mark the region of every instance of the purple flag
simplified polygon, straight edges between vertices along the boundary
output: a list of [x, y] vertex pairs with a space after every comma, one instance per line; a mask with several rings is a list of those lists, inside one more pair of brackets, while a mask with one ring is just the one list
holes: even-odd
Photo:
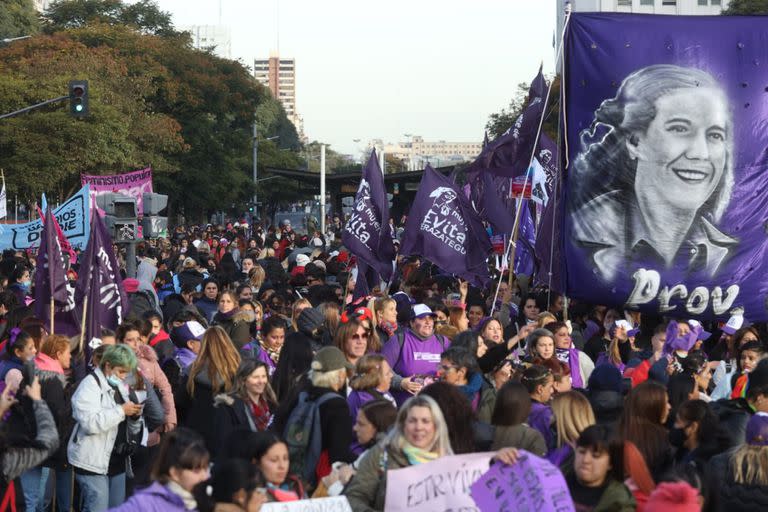
[[514, 226], [514, 203], [508, 204], [509, 199], [506, 201], [501, 198], [499, 192], [504, 195], [505, 198], [509, 198], [509, 178], [495, 177], [489, 172], [485, 171], [481, 171], [479, 175], [482, 181], [482, 191], [479, 195], [478, 208], [481, 214], [481, 217], [493, 227], [495, 233], [508, 235], [512, 233]]
[[79, 333], [79, 323], [75, 303], [74, 290], [68, 283], [66, 272], [66, 267], [56, 229], [56, 224], [49, 206], [46, 211], [37, 258], [37, 270], [35, 274], [34, 307], [36, 317], [44, 321], [46, 328], [50, 328], [51, 318], [51, 302], [53, 302], [54, 317], [53, 321], [54, 327], [52, 334], [61, 334], [67, 336], [73, 336]]
[[478, 286], [483, 286], [489, 279], [487, 259], [492, 248], [490, 241], [479, 217], [457, 185], [446, 178], [427, 165], [407, 220], [401, 250], [404, 255], [416, 254], [424, 257], [445, 271], [459, 276]]
[[562, 278], [562, 224], [564, 205], [562, 194], [562, 183], [557, 170], [558, 154], [555, 147], [554, 158], [555, 169], [552, 175], [552, 188], [549, 193], [549, 201], [543, 210], [536, 235], [535, 248], [535, 253], [537, 264], [535, 283], [543, 285], [557, 291], [565, 290]]
[[385, 280], [390, 280], [393, 271], [392, 262], [395, 257], [395, 253], [389, 221], [389, 206], [382, 172], [379, 166], [377, 155], [374, 149], [362, 174], [362, 178], [355, 199], [354, 210], [342, 233], [342, 242], [358, 260], [362, 260], [372, 268]]
[[527, 200], [523, 200], [521, 211], [518, 232], [518, 238], [515, 252], [514, 273], [517, 275], [523, 274], [528, 275], [533, 275], [534, 269], [535, 228], [529, 205]]
[[624, 305], [674, 318], [726, 319], [739, 307], [751, 322], [768, 321], [768, 163], [765, 150], [768, 145], [768, 103], [766, 99], [766, 45], [768, 26], [762, 16], [661, 16], [608, 13], [573, 13], [566, 34], [564, 84], [569, 167], [564, 170], [565, 192], [563, 239], [566, 291], [570, 297], [594, 304]]
[[369, 266], [362, 260], [358, 259], [357, 264], [358, 271], [353, 292], [353, 303], [358, 299], [370, 295], [370, 290], [379, 285], [381, 280], [375, 270]]
[[85, 345], [86, 361], [89, 360], [93, 339], [100, 339], [100, 332], [103, 327], [115, 330], [128, 312], [129, 306], [128, 297], [123, 287], [118, 263], [112, 248], [112, 240], [100, 215], [95, 211], [91, 220], [91, 235], [85, 251], [81, 257], [81, 264], [75, 292], [76, 303], [82, 308], [86, 296], [88, 300], [86, 308], [80, 313], [85, 316]]
[[469, 172], [485, 169], [498, 176], [515, 177], [524, 175], [528, 168], [546, 98], [547, 86], [540, 67], [537, 75], [530, 85], [528, 104], [515, 123], [507, 132], [484, 147], [480, 155], [470, 167]]

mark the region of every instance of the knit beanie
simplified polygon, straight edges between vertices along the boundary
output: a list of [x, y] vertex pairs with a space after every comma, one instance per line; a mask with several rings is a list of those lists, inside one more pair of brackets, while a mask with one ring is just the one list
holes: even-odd
[[658, 485], [647, 501], [645, 508], [645, 512], [701, 512], [701, 507], [698, 491], [686, 482], [679, 481], [677, 482], [665, 482]]

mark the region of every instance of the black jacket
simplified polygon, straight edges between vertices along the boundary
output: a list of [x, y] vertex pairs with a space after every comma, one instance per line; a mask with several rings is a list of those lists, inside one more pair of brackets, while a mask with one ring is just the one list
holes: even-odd
[[753, 411], [745, 399], [741, 398], [733, 400], [724, 399], [710, 403], [710, 407], [720, 420], [720, 426], [727, 436], [728, 443], [729, 447], [733, 447], [738, 446], [744, 443], [747, 423], [753, 414]]
[[714, 486], [715, 500], [718, 505], [717, 510], [732, 512], [762, 512], [768, 509], [768, 486], [740, 484], [735, 483], [733, 470], [731, 466], [731, 459], [734, 452], [730, 451], [712, 458], [709, 465], [712, 482], [717, 482]]
[[601, 390], [588, 393], [588, 398], [595, 414], [597, 424], [606, 425], [616, 425], [623, 411], [624, 401], [623, 397], [620, 393], [613, 391], [605, 391]]
[[215, 423], [214, 394], [207, 367], [203, 367], [195, 378], [194, 394], [190, 394], [187, 390], [188, 375], [175, 391], [174, 399], [177, 410], [178, 425], [192, 429], [202, 436], [213, 460], [217, 452], [218, 446], [215, 434]]

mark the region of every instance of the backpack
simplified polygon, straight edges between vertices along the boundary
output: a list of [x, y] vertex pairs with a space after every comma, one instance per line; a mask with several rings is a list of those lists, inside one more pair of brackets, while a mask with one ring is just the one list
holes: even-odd
[[[399, 348], [398, 358], [393, 366], [392, 366], [393, 371], [401, 361], [404, 344], [404, 337], [405, 335], [404, 330], [400, 330], [395, 333]], [[435, 333], [435, 335], [440, 343], [443, 351], [445, 350], [445, 346], [446, 338], [442, 335]]]
[[310, 488], [314, 488], [316, 481], [316, 468], [322, 452], [322, 437], [320, 419], [320, 406], [331, 399], [339, 397], [337, 393], [331, 392], [325, 393], [314, 401], [310, 400], [308, 393], [305, 391], [300, 393], [297, 404], [291, 412], [283, 436], [288, 447], [290, 462], [290, 473], [297, 475], [304, 481], [308, 483]]

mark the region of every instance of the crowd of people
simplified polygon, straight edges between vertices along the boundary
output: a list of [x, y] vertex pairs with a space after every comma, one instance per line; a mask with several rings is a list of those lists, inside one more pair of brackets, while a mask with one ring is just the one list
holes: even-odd
[[[242, 225], [179, 227], [168, 237], [138, 246], [138, 277], [123, 280], [132, 307], [122, 323], [85, 346], [56, 332], [34, 315], [30, 286], [36, 263], [29, 253], [5, 251], [0, 267], [0, 511], [258, 511], [265, 503], [344, 495], [354, 511], [386, 510], [387, 472], [460, 454], [495, 451], [494, 464], [516, 464], [523, 449], [559, 467], [578, 511], [763, 510], [768, 504], [768, 368], [765, 325], [753, 325], [736, 310], [726, 324], [704, 324], [685, 318], [666, 318], [570, 301], [556, 292], [504, 277], [485, 289], [474, 288], [417, 257], [398, 257], [394, 280], [372, 288], [368, 297], [355, 297], [355, 258], [340, 243], [340, 224], [330, 234], [297, 235], [288, 224], [248, 231]], [[69, 276], [75, 280], [79, 264], [72, 262]]]

